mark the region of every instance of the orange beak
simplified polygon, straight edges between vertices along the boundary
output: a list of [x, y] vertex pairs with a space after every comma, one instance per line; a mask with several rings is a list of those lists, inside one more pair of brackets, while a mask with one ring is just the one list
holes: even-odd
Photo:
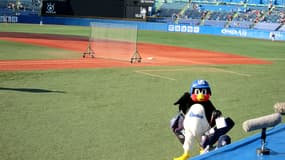
[[205, 97], [204, 94], [201, 93], [197, 95], [197, 101], [200, 102], [205, 101]]

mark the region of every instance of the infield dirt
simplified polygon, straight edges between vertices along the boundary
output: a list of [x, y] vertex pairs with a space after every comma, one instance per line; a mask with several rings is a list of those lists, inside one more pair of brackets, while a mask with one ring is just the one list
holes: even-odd
[[[139, 43], [137, 45], [139, 53], [142, 57], [142, 63], [131, 63], [127, 61], [121, 61], [109, 59], [91, 58], [68, 59], [42, 60], [0, 60], [0, 70], [4, 71], [27, 70], [37, 70], [60, 69], [92, 68], [100, 68], [146, 66], [166, 66], [199, 65], [235, 64], [271, 64], [272, 62], [254, 58], [236, 55], [228, 53], [212, 52], [204, 50], [171, 46], [157, 44]], [[81, 53], [85, 51], [88, 45], [88, 39], [85, 37], [42, 34], [19, 33], [9, 32], [0, 32], [0, 40], [16, 42], [62, 49], [74, 51]], [[152, 57], [152, 59], [148, 59], [147, 57]]]

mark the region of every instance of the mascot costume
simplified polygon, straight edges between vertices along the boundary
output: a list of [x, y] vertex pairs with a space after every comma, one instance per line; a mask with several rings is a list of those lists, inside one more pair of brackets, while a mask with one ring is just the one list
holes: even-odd
[[[173, 160], [187, 160], [190, 156], [190, 151], [193, 147], [196, 140], [200, 147], [200, 154], [210, 151], [214, 148], [218, 148], [231, 143], [231, 139], [228, 135], [224, 135], [235, 125], [232, 119], [228, 117], [226, 118], [222, 117], [221, 111], [217, 110], [210, 100], [211, 94], [211, 89], [209, 83], [205, 80], [196, 80], [191, 84], [190, 91], [183, 94], [182, 97], [175, 102], [174, 105], [179, 105], [179, 111], [178, 115], [173, 118], [170, 123], [170, 127], [176, 136], [183, 145], [184, 153], [179, 157]], [[218, 142], [217, 146], [215, 147], [216, 142]]]

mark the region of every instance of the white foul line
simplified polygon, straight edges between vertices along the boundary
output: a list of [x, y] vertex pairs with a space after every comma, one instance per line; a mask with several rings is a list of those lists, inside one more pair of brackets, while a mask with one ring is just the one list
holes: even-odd
[[217, 68], [213, 67], [210, 69], [212, 69], [223, 72], [228, 73], [234, 74], [242, 76], [248, 77], [252, 76], [250, 74], [246, 74], [233, 71], [222, 69]]
[[[146, 75], [153, 77], [157, 77], [158, 78], [170, 80], [174, 81], [177, 79], [169, 78], [171, 77], [161, 76], [162, 75], [148, 73], [147, 71], [153, 71], [151, 70], [137, 70], [134, 72]], [[155, 71], [160, 71], [158, 70], [152, 70]]]
[[237, 72], [224, 69], [221, 69], [213, 67], [196, 67], [194, 68], [187, 68], [165, 69], [155, 69], [137, 70], [134, 72], [146, 75], [153, 77], [175, 81], [176, 79], [164, 76], [163, 76], [156, 74], [148, 73], [151, 72], [170, 72], [181, 71], [194, 70], [206, 72], [213, 71], [219, 72], [230, 73], [236, 75], [248, 77], [252, 76], [250, 74], [246, 74]]

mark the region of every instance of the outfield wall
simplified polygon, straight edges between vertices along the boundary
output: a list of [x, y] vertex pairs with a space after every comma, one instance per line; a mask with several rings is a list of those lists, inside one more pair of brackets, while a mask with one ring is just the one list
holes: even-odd
[[206, 26], [193, 26], [185, 24], [170, 24], [162, 23], [146, 22], [138, 21], [116, 20], [103, 19], [83, 18], [57, 17], [50, 17], [28, 16], [0, 16], [0, 22], [17, 23], [48, 24], [68, 25], [85, 26], [89, 26], [90, 22], [97, 22], [120, 23], [137, 24], [139, 30], [148, 30], [168, 32], [181, 32], [187, 34], [205, 34], [223, 36], [243, 37], [246, 38], [269, 39], [269, 41], [274, 33], [275, 36], [275, 40], [285, 41], [285, 32], [273, 31], [260, 30], [252, 29], [230, 28], [222, 28]]

